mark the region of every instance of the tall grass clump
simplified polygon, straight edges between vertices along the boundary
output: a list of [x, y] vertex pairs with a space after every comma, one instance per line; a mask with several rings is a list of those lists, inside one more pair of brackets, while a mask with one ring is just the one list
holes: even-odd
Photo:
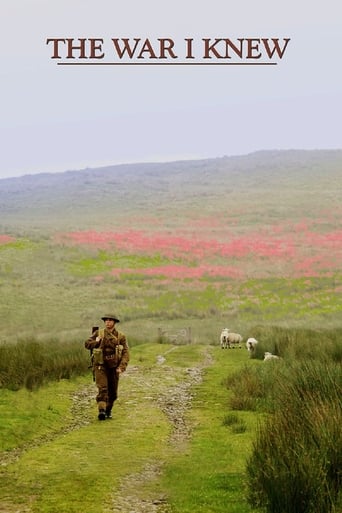
[[234, 410], [257, 411], [270, 413], [274, 411], [275, 407], [275, 400], [274, 396], [275, 390], [274, 384], [277, 379], [286, 372], [285, 368], [282, 361], [271, 361], [266, 363], [255, 366], [250, 365], [246, 365], [240, 370], [232, 374], [223, 380], [223, 384], [230, 392], [229, 407]]
[[[251, 455], [247, 462], [248, 501], [252, 507], [268, 513], [342, 513], [342, 495], [340, 491], [342, 483], [342, 376], [341, 356], [342, 350], [341, 329], [322, 331], [275, 327], [259, 328], [250, 334], [259, 340], [256, 351], [249, 363], [238, 372], [225, 379], [223, 383], [230, 391], [230, 409], [259, 411], [266, 413], [257, 431]], [[279, 355], [281, 359], [261, 362], [265, 350]]]
[[63, 379], [69, 379], [75, 376], [83, 374], [88, 370], [89, 360], [83, 345], [78, 342], [61, 343], [57, 341], [53, 340], [46, 342], [39, 342], [33, 338], [15, 343], [5, 343], [0, 346], [0, 388], [6, 388], [12, 390], [17, 390], [24, 387], [30, 390], [36, 389], [46, 383]]
[[251, 328], [246, 338], [250, 336], [255, 338], [259, 341], [250, 357], [257, 359], [263, 359], [265, 351], [267, 351], [290, 360], [303, 360], [320, 358], [320, 360], [342, 362], [342, 329], [333, 329], [329, 330], [325, 329], [320, 330], [316, 330], [305, 328], [286, 328], [279, 326], [262, 326], [258, 325]]
[[286, 379], [276, 379], [274, 386], [277, 392], [275, 413], [271, 415], [258, 431], [251, 455], [247, 462], [248, 488], [248, 500], [253, 507], [260, 508], [268, 513], [329, 513], [336, 512], [342, 478], [342, 370], [339, 364], [309, 360], [290, 364]]

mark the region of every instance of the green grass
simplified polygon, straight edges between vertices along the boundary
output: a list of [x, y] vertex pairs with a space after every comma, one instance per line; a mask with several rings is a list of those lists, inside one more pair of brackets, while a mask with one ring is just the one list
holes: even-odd
[[[48, 384], [33, 392], [23, 389], [18, 391], [0, 390], [0, 420], [2, 451], [9, 451], [14, 448], [25, 449], [18, 459], [0, 470], [0, 498], [9, 512], [30, 502], [32, 513], [110, 511], [122, 477], [144, 472], [146, 465], [158, 465], [162, 473], [150, 481], [144, 482], [132, 478], [129, 492], [146, 501], [157, 496], [167, 497], [173, 513], [223, 513], [250, 513], [256, 510], [249, 504], [262, 496], [258, 490], [265, 479], [264, 470], [268, 469], [269, 490], [281, 488], [284, 508], [290, 513], [307, 511], [290, 502], [296, 499], [295, 490], [287, 479], [289, 473], [273, 475], [273, 468], [280, 469], [282, 461], [295, 465], [291, 474], [308, 494], [315, 491], [318, 500], [327, 485], [324, 473], [330, 456], [332, 463], [330, 478], [333, 484], [340, 467], [340, 399], [339, 395], [341, 344], [340, 332], [326, 332], [326, 345], [310, 353], [306, 341], [314, 343], [321, 333], [275, 327], [264, 331], [265, 341], [274, 341], [284, 359], [269, 363], [250, 357], [245, 349], [223, 350], [218, 346], [203, 344], [174, 345], [166, 344], [141, 344], [131, 348], [131, 372], [122, 377], [113, 421], [97, 422], [95, 401], [85, 413], [90, 422], [70, 431], [73, 420], [71, 413], [72, 393], [86, 385], [93, 387], [90, 372], [85, 377]], [[173, 430], [166, 416], [158, 406], [160, 394], [173, 401], [178, 384], [188, 377], [190, 368], [203, 365], [203, 380], [192, 386], [192, 408], [186, 412], [186, 422], [192, 436], [173, 444], [168, 443]], [[319, 461], [320, 465], [319, 488], [313, 485]], [[296, 465], [295, 455], [299, 456], [304, 446], [304, 453], [300, 460], [304, 465]], [[268, 509], [264, 499], [264, 511], [275, 513], [280, 509]], [[336, 503], [335, 513], [340, 513], [337, 494], [334, 499]], [[272, 464], [282, 449], [281, 462]], [[160, 355], [166, 358], [164, 364], [156, 364]], [[298, 353], [294, 350], [299, 344], [304, 349]], [[262, 339], [263, 333], [260, 327], [257, 335]], [[114, 472], [102, 472], [109, 467]], [[103, 497], [103, 485], [108, 492]]]
[[[7, 417], [2, 421], [3, 449], [9, 449], [31, 443], [33, 448], [26, 450], [20, 458], [1, 471], [0, 495], [4, 505], [17, 508], [30, 502], [33, 513], [50, 513], [60, 511], [76, 513], [83, 510], [90, 513], [109, 510], [120, 479], [126, 475], [142, 471], [146, 464], [165, 461], [169, 463], [163, 465], [164, 477], [146, 485], [143, 491], [136, 488], [142, 495], [161, 493], [169, 495], [175, 512], [200, 511], [214, 499], [212, 512], [227, 500], [244, 504], [241, 488], [244, 456], [240, 449], [248, 450], [241, 438], [249, 438], [248, 433], [227, 435], [227, 427], [222, 425], [223, 415], [222, 406], [226, 401], [226, 390], [218, 384], [226, 370], [240, 365], [246, 356], [243, 352], [232, 354], [233, 361], [212, 347], [214, 359], [226, 357], [224, 365], [217, 360], [207, 373], [204, 383], [197, 386], [195, 392], [195, 407], [188, 420], [194, 426], [192, 442], [180, 449], [169, 447], [170, 426], [164, 414], [147, 396], [155, 396], [160, 392], [152, 387], [158, 378], [166, 379], [166, 386], [171, 387], [185, 377], [187, 368], [199, 364], [203, 359], [204, 345], [179, 346], [149, 344], [132, 348], [131, 367], [138, 366], [150, 386], [146, 388], [135, 382], [134, 374], [125, 376], [120, 385], [120, 395], [113, 422], [97, 423], [95, 402], [89, 413], [90, 424], [70, 433], [67, 428], [71, 420], [70, 411], [72, 391], [84, 384], [89, 383], [91, 376], [73, 381], [64, 381], [44, 387], [36, 392], [21, 391], [17, 392], [1, 391], [3, 402], [3, 413], [7, 411]], [[168, 365], [174, 369], [173, 379], [162, 367], [155, 366], [156, 356], [164, 353]], [[253, 421], [246, 414], [241, 416], [251, 430]], [[221, 433], [227, 439], [223, 448], [219, 446], [218, 437]], [[192, 480], [197, 484], [201, 483], [200, 494], [196, 497]], [[41, 440], [46, 436], [46, 444], [34, 446], [35, 441]], [[249, 511], [244, 505], [231, 511]], [[219, 389], [215, 394], [207, 394], [214, 387]], [[194, 471], [199, 464], [201, 477]], [[19, 425], [23, 426], [19, 431], [14, 428]], [[8, 418], [12, 418], [12, 423], [8, 424]], [[103, 469], [113, 469], [109, 473]]]
[[37, 391], [30, 391], [24, 388], [17, 391], [13, 391], [4, 389], [0, 389], [0, 451], [7, 451], [15, 448], [19, 448], [28, 443], [57, 431], [65, 429], [71, 420], [70, 410], [71, 404], [71, 395], [73, 391], [84, 383], [84, 377], [72, 380], [62, 380], [57, 383], [51, 383]]
[[253, 505], [265, 508], [268, 513], [273, 513], [280, 510], [286, 513], [325, 513], [340, 511], [337, 506], [341, 497], [340, 492], [342, 462], [341, 457], [341, 397], [340, 393], [342, 381], [341, 367], [333, 362], [324, 362], [317, 360], [287, 362], [286, 374], [279, 368], [278, 375], [274, 374], [274, 394], [278, 403], [274, 413], [258, 431], [252, 453], [247, 462], [247, 468], [250, 486], [249, 491], [249, 500]]
[[38, 342], [36, 338], [31, 338], [17, 342], [7, 343], [0, 345], [0, 388], [15, 390], [25, 387], [30, 390], [36, 389], [46, 383], [63, 379], [68, 379], [85, 373], [90, 360], [86, 358], [86, 353], [83, 345], [76, 341], [71, 341], [62, 343], [55, 340], [51, 340], [47, 342]]
[[[338, 240], [341, 224], [340, 152], [261, 152], [239, 158], [135, 167], [64, 174], [62, 178], [43, 176], [1, 182], [1, 233], [16, 237], [16, 241], [0, 245], [0, 353], [12, 346], [11, 361], [1, 358], [1, 386], [12, 371], [11, 390], [0, 388], [1, 449], [27, 448], [18, 460], [0, 469], [1, 508], [10, 512], [31, 508], [32, 513], [111, 511], [120, 478], [141, 471], [147, 463], [164, 462], [162, 477], [135, 488], [142, 497], [167, 494], [174, 513], [250, 512], [245, 467], [259, 423], [280, 407], [273, 393], [275, 379], [286, 376], [286, 367], [265, 366], [260, 360], [266, 349], [292, 361], [304, 355], [307, 361], [314, 360], [319, 346], [321, 363], [342, 361], [341, 342], [342, 279]], [[281, 233], [285, 241], [295, 244], [299, 258], [325, 256], [329, 263], [322, 274], [293, 279], [291, 271], [295, 262], [287, 257], [226, 257], [213, 254], [207, 259], [183, 253], [178, 261], [155, 254], [145, 254], [92, 247], [72, 247], [55, 239], [56, 232], [87, 230], [142, 230], [147, 232], [222, 242], [258, 233]], [[99, 325], [104, 312], [115, 310], [132, 349], [132, 366], [139, 368], [139, 380], [134, 372], [122, 379], [117, 419], [100, 426], [96, 420], [96, 405], [89, 411], [90, 423], [72, 432], [72, 392], [91, 382], [91, 372], [75, 377], [89, 361], [83, 344], [93, 325]], [[187, 368], [202, 362], [205, 350], [210, 351], [214, 361], [205, 371], [203, 383], [195, 386], [193, 408], [188, 415], [193, 437], [179, 448], [169, 447], [170, 424], [155, 403], [160, 382], [171, 389], [187, 375]], [[139, 272], [113, 277], [112, 268], [142, 269], [172, 263], [194, 266], [198, 264], [233, 265], [244, 273], [244, 280], [206, 276], [198, 280], [145, 276]], [[245, 350], [222, 352], [218, 347], [220, 331], [224, 326], [259, 340], [255, 358], [249, 359]], [[185, 346], [158, 344], [159, 328], [191, 328], [193, 344]], [[336, 241], [321, 249], [312, 235], [336, 234]], [[165, 366], [154, 367], [158, 355], [163, 353], [174, 370], [172, 377]], [[78, 347], [77, 371], [66, 348]], [[134, 187], [137, 172], [141, 173], [139, 187]], [[26, 340], [35, 341], [27, 353]], [[104, 475], [103, 468], [114, 469]]]
[[[28, 449], [17, 462], [11, 464], [1, 475], [0, 495], [5, 504], [27, 504], [28, 498], [33, 502], [32, 511], [41, 513], [60, 511], [77, 512], [81, 511], [98, 512], [109, 506], [120, 478], [129, 473], [140, 472], [145, 464], [163, 458], [168, 450], [167, 443], [170, 427], [164, 415], [156, 405], [146, 398], [146, 394], [158, 394], [157, 390], [137, 386], [132, 375], [122, 378], [120, 393], [124, 398], [115, 409], [115, 420], [99, 424], [96, 418], [95, 400], [89, 415], [91, 423], [76, 431], [68, 432], [70, 420], [71, 392], [92, 380], [90, 375], [76, 381], [62, 382], [44, 387], [36, 392], [21, 391], [17, 392], [1, 391], [2, 397], [2, 429], [3, 449], [9, 449], [37, 441], [46, 435], [46, 444]], [[163, 369], [152, 368], [158, 354], [169, 351], [170, 346], [154, 344], [133, 350], [131, 366], [139, 365], [148, 382], [157, 378], [156, 373], [164, 373]], [[201, 355], [197, 346], [191, 355], [188, 351], [187, 364], [195, 364]], [[184, 371], [183, 366], [175, 368], [175, 381], [181, 379]], [[175, 348], [181, 361], [184, 355], [183, 348]], [[58, 434], [48, 441], [52, 433]], [[15, 428], [19, 425], [23, 427], [19, 430]]]
[[[244, 365], [246, 360], [246, 352], [242, 350], [224, 352], [219, 348], [212, 348], [213, 364], [206, 370], [203, 383], [196, 387], [193, 408], [189, 416], [193, 427], [192, 440], [181, 454], [175, 454], [170, 464], [166, 467], [163, 481], [169, 492], [174, 513], [190, 513], [197, 512], [210, 513], [226, 511], [233, 513], [246, 513], [252, 511], [245, 500], [245, 478], [244, 469], [245, 459], [251, 449], [251, 441], [256, 425], [256, 416], [247, 412], [239, 412], [236, 425], [245, 425], [237, 432], [228, 428], [224, 421], [230, 410], [228, 402], [229, 394], [222, 384], [222, 380], [229, 374]], [[257, 365], [258, 361], [252, 364]]]
[[73, 275], [88, 277], [110, 273], [112, 270], [125, 268], [140, 269], [169, 264], [170, 260], [157, 254], [152, 256], [144, 255], [125, 254], [115, 253], [111, 253], [100, 249], [95, 255], [77, 260], [76, 259], [70, 263], [68, 268]]
[[2, 477], [1, 492], [16, 498], [13, 503], [26, 503], [28, 497], [34, 497], [34, 512], [50, 512], [65, 511], [78, 513], [84, 509], [88, 513], [102, 511], [105, 504], [109, 505], [110, 495], [115, 492], [116, 483], [128, 472], [139, 471], [145, 460], [154, 459], [161, 455], [163, 435], [157, 441], [153, 431], [157, 429], [160, 435], [168, 428], [160, 413], [145, 405], [145, 409], [136, 412], [134, 423], [128, 423], [127, 412], [115, 421], [115, 426], [109, 422], [103, 424], [100, 431], [98, 424], [93, 424], [80, 430], [59, 438], [45, 446], [34, 449], [25, 454], [17, 464], [11, 466], [5, 478]]

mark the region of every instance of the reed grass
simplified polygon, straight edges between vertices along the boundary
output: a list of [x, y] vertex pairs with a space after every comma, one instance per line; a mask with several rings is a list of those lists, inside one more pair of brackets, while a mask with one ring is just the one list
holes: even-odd
[[282, 359], [261, 363], [257, 366], [246, 366], [223, 381], [232, 393], [229, 405], [234, 409], [267, 412], [267, 420], [259, 425], [251, 454], [247, 461], [246, 468], [249, 504], [268, 513], [335, 513], [341, 510], [342, 458], [342, 398], [341, 331], [288, 330], [273, 328], [265, 331], [259, 329], [258, 336], [264, 341], [261, 347], [276, 350]]
[[47, 383], [64, 379], [69, 379], [83, 374], [88, 371], [89, 359], [83, 346], [78, 341], [62, 343], [52, 339], [48, 342], [40, 342], [32, 338], [12, 343], [0, 344], [0, 388], [5, 388], [11, 390], [17, 390], [24, 387], [30, 390], [34, 390]]

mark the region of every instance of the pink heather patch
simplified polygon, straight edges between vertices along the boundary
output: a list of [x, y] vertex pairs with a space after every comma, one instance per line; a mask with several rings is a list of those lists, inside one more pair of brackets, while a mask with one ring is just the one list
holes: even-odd
[[215, 240], [206, 240], [193, 237], [189, 238], [163, 234], [146, 235], [143, 231], [132, 231], [122, 232], [97, 232], [93, 231], [83, 232], [74, 232], [66, 234], [67, 238], [77, 244], [86, 245], [94, 245], [102, 249], [114, 244], [117, 249], [135, 253], [160, 254], [169, 258], [175, 258], [186, 255], [191, 258], [201, 259], [215, 256], [228, 257], [246, 257], [250, 255], [257, 256], [272, 257], [276, 256], [283, 257], [295, 257], [295, 248], [292, 240], [277, 239], [266, 235], [262, 237], [257, 234], [252, 234], [236, 238], [226, 243], [219, 242]]
[[308, 221], [306, 220], [302, 220], [302, 221], [298, 223], [293, 226], [293, 230], [296, 232], [300, 232], [307, 231], [308, 229]]
[[188, 278], [195, 279], [199, 279], [203, 277], [221, 277], [242, 278], [243, 275], [241, 271], [233, 267], [219, 266], [206, 266], [204, 265], [196, 267], [188, 267], [180, 265], [168, 265], [142, 269], [113, 269], [111, 272], [112, 275], [117, 276], [124, 274], [140, 274], [153, 277], [156, 276], [162, 276], [173, 279], [184, 279]]
[[331, 261], [325, 259], [320, 255], [316, 255], [318, 256], [304, 258], [294, 266], [296, 272], [298, 272], [304, 276], [312, 276], [315, 271], [331, 269], [332, 265]]
[[[158, 255], [178, 263], [142, 269], [114, 269], [111, 275], [120, 275], [124, 273], [132, 273], [150, 276], [163, 276], [170, 279], [175, 278], [229, 277], [236, 278], [279, 275], [295, 277], [326, 276], [334, 270], [341, 268], [342, 254], [342, 230], [335, 230], [325, 233], [319, 233], [312, 230], [325, 225], [322, 219], [316, 224], [306, 218], [296, 224], [288, 222], [263, 228], [257, 232], [251, 232], [241, 235], [233, 234], [227, 229], [218, 231], [220, 240], [214, 238], [212, 232], [201, 230], [195, 233], [190, 225], [191, 233], [179, 229], [177, 234], [165, 232], [150, 232], [139, 230], [112, 231], [102, 232], [93, 231], [73, 232], [57, 236], [56, 241], [62, 243], [70, 243], [117, 251], [130, 255]], [[202, 220], [204, 226], [206, 221]]]
[[7, 235], [0, 235], [0, 244], [7, 244], [15, 241], [15, 238]]
[[269, 257], [294, 257], [295, 253], [294, 244], [289, 240], [278, 239], [269, 237], [261, 237], [256, 235], [237, 238], [228, 244], [223, 244], [220, 253], [223, 256], [232, 257], [242, 257], [250, 255]]
[[328, 246], [331, 248], [342, 249], [342, 230], [338, 231], [339, 230], [325, 234], [320, 234], [308, 232], [305, 234], [307, 242], [310, 246]]

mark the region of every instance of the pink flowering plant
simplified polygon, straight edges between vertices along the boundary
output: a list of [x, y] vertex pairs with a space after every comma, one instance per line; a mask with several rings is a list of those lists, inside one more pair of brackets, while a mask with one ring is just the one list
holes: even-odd
[[[103, 271], [115, 276], [131, 274], [143, 274], [147, 277], [166, 277], [172, 279], [191, 279], [196, 280], [208, 277], [243, 279], [249, 276], [264, 278], [273, 275], [287, 277], [304, 277], [327, 275], [340, 267], [342, 259], [342, 230], [336, 230], [323, 233], [317, 233], [309, 229], [308, 222], [305, 220], [292, 226], [274, 226], [267, 230], [252, 231], [234, 236], [229, 230], [226, 235], [220, 230], [220, 238], [215, 238], [208, 233], [179, 234], [160, 232], [150, 232], [141, 230], [107, 231], [85, 231], [60, 234], [57, 239], [66, 243], [89, 248], [96, 248], [98, 254], [92, 259], [94, 269], [101, 266]], [[91, 268], [91, 261], [83, 260], [82, 265]]]

